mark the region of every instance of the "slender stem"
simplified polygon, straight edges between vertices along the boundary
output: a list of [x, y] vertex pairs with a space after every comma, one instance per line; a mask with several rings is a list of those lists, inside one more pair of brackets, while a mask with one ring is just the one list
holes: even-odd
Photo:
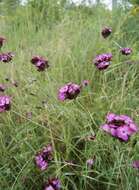
[[118, 43], [113, 40], [113, 43], [120, 48], [122, 48]]

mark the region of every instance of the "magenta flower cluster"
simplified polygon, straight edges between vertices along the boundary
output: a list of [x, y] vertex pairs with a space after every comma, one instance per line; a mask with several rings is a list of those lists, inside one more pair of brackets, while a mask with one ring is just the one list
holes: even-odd
[[71, 83], [71, 82], [67, 84], [60, 88], [59, 91], [58, 96], [59, 100], [63, 101], [67, 99], [71, 99], [69, 100], [74, 99], [77, 97], [81, 90], [81, 86], [74, 83]]
[[49, 179], [47, 184], [45, 186], [44, 190], [60, 190], [61, 186], [60, 180], [57, 178], [52, 178], [54, 179]]
[[124, 141], [128, 141], [129, 137], [136, 133], [138, 131], [138, 127], [137, 126], [129, 116], [125, 115], [117, 115], [113, 113], [109, 113], [106, 117], [106, 124], [102, 125], [101, 128], [106, 132], [110, 134], [114, 137], [115, 137]]
[[4, 53], [0, 54], [0, 61], [5, 62], [3, 63], [7, 63], [11, 61], [14, 55], [13, 53], [9, 52], [8, 53]]
[[132, 53], [132, 49], [130, 48], [121, 48], [120, 51], [123, 55], [130, 55]]
[[36, 66], [38, 71], [43, 71], [47, 68], [49, 67], [48, 60], [43, 58], [44, 57], [39, 56], [35, 56], [31, 59], [31, 63], [35, 65]]
[[11, 97], [7, 96], [0, 96], [0, 112], [4, 112], [10, 110], [11, 104]]
[[110, 64], [111, 58], [112, 60], [112, 54], [110, 53], [105, 53], [107, 54], [103, 54], [97, 55], [94, 61], [94, 63], [99, 70], [103, 70], [107, 69]]
[[[53, 158], [53, 149], [51, 144], [46, 145], [48, 146], [43, 147], [43, 149], [36, 154], [35, 159], [35, 163], [38, 168], [42, 171], [46, 170], [47, 169], [50, 162]], [[54, 179], [49, 179], [47, 183], [45, 185], [44, 190], [60, 190], [61, 184], [59, 179], [57, 178], [52, 178]]]
[[112, 29], [109, 27], [105, 27], [103, 28], [101, 33], [104, 38], [106, 38], [112, 33]]
[[52, 150], [52, 145], [48, 144], [50, 145], [48, 145], [41, 150], [41, 151], [36, 154], [35, 158], [35, 162], [38, 168], [42, 171], [46, 170], [48, 168], [48, 164], [52, 159], [53, 157], [52, 156], [53, 148]]

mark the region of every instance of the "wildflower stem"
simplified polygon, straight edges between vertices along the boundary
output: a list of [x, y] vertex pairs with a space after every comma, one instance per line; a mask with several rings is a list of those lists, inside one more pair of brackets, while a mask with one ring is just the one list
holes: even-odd
[[113, 40], [113, 43], [120, 48], [122, 48], [118, 43]]

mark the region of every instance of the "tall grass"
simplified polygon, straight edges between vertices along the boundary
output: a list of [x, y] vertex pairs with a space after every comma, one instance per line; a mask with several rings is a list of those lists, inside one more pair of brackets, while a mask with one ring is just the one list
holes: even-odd
[[[139, 124], [139, 111], [138, 107], [139, 101], [138, 95], [139, 89], [139, 73], [138, 75], [139, 65], [134, 62], [137, 61], [138, 53], [136, 37], [122, 31], [122, 27], [127, 16], [125, 13], [121, 12], [114, 15], [102, 7], [96, 7], [89, 9], [80, 7], [67, 10], [61, 15], [59, 21], [53, 19], [49, 22], [50, 15], [45, 19], [41, 19], [41, 12], [35, 12], [29, 7], [25, 7], [16, 10], [16, 14], [11, 17], [7, 16], [0, 20], [2, 27], [0, 30], [1, 34], [7, 38], [7, 43], [2, 50], [15, 52], [14, 62], [7, 64], [1, 63], [1, 73], [0, 77], [1, 83], [10, 83], [5, 81], [6, 77], [18, 81], [20, 87], [9, 87], [5, 93], [12, 96], [12, 107], [11, 111], [0, 115], [0, 175], [0, 190], [41, 190], [44, 182], [50, 177], [58, 176], [62, 182], [62, 189], [69, 190], [139, 190], [139, 185], [138, 172], [131, 167], [132, 160], [138, 159], [139, 144], [138, 141], [138, 134], [133, 136], [128, 143], [122, 143], [118, 140], [111, 137], [101, 131], [99, 126], [105, 122], [105, 115], [110, 111], [119, 114], [126, 114], [130, 116]], [[84, 89], [79, 97], [75, 100], [62, 103], [57, 100], [57, 94], [59, 87], [70, 81], [80, 84], [85, 79], [90, 80], [90, 85]], [[54, 150], [54, 160], [46, 172], [39, 172], [34, 165], [34, 154], [48, 143], [52, 143]], [[104, 72], [98, 72], [92, 63], [92, 60], [97, 54], [113, 52], [113, 58], [112, 65]], [[38, 73], [30, 62], [31, 57], [36, 54], [48, 57], [50, 68], [44, 73]], [[119, 47], [115, 44], [118, 43], [122, 46], [128, 46], [133, 48], [133, 54], [128, 58], [122, 57], [119, 53]], [[101, 28], [106, 25], [112, 26], [113, 30], [113, 34], [108, 40], [104, 40], [100, 34]], [[95, 163], [92, 169], [87, 169], [86, 160], [95, 156], [96, 158]], [[86, 136], [96, 135], [95, 140], [91, 141], [86, 140]], [[26, 117], [26, 112], [33, 112], [31, 120]], [[72, 161], [74, 165], [69, 165], [67, 161]], [[31, 82], [34, 78], [37, 81]], [[42, 101], [47, 102], [42, 105]], [[134, 64], [127, 64], [129, 62]]]

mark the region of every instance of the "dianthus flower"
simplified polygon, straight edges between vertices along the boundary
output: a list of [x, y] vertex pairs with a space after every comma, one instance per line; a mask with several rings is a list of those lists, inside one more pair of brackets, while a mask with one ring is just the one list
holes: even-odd
[[106, 118], [106, 124], [102, 125], [101, 128], [106, 132], [110, 134], [115, 137], [124, 141], [128, 141], [129, 137], [131, 136], [138, 131], [138, 130], [137, 126], [129, 116], [123, 115], [117, 115], [113, 113], [109, 113]]
[[53, 153], [52, 145], [48, 144], [50, 145], [48, 145], [41, 150], [41, 151], [36, 154], [35, 158], [35, 162], [38, 168], [42, 171], [46, 170], [48, 168], [48, 164], [52, 159], [52, 151]]
[[5, 62], [6, 63], [11, 61], [14, 55], [13, 53], [9, 52], [8, 53], [4, 53], [0, 54], [0, 61]]
[[8, 96], [0, 96], [0, 112], [4, 112], [10, 110], [11, 106], [11, 98]]
[[35, 65], [36, 66], [38, 71], [43, 71], [47, 68], [49, 67], [48, 60], [47, 60], [40, 56], [35, 56], [31, 59], [31, 63]]
[[105, 27], [103, 28], [101, 33], [104, 38], [106, 38], [112, 33], [112, 29], [108, 27]]
[[0, 37], [0, 49], [1, 49], [3, 45], [6, 40], [4, 37]]
[[60, 180], [57, 178], [52, 178], [54, 179], [49, 179], [47, 184], [45, 186], [44, 190], [60, 190], [61, 186]]
[[107, 54], [103, 54], [97, 55], [94, 61], [94, 63], [99, 70], [103, 70], [107, 69], [110, 64], [111, 58], [112, 60], [112, 54], [108, 53]]
[[123, 55], [130, 55], [132, 53], [132, 49], [130, 48], [121, 48], [120, 51]]
[[67, 84], [60, 88], [59, 91], [58, 96], [59, 100], [63, 101], [67, 99], [75, 99], [77, 97], [81, 90], [81, 86], [78, 85], [70, 82], [70, 83]]

